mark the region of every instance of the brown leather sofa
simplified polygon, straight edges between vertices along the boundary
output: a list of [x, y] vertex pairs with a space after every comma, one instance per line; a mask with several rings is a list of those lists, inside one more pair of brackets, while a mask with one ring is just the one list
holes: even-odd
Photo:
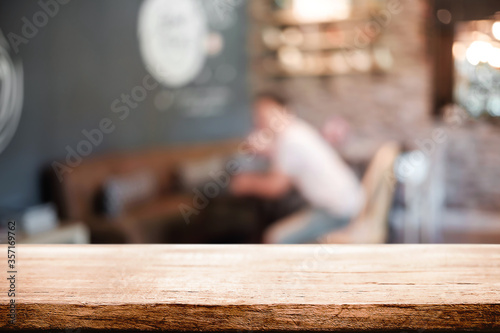
[[[188, 192], [179, 190], [178, 181], [178, 175], [180, 167], [187, 162], [208, 159], [214, 156], [228, 156], [235, 152], [240, 141], [227, 141], [216, 143], [182, 147], [154, 149], [144, 151], [117, 153], [103, 155], [86, 159], [70, 173], [65, 174], [62, 183], [58, 179], [53, 170], [48, 170], [45, 175], [46, 192], [50, 198], [57, 206], [61, 220], [68, 221], [82, 221], [90, 227], [91, 233], [91, 242], [96, 243], [151, 243], [162, 242], [161, 234], [164, 227], [169, 221], [182, 219], [179, 207], [180, 203], [192, 204], [193, 194]], [[117, 216], [107, 216], [98, 209], [98, 202], [104, 185], [110, 177], [118, 177], [130, 175], [142, 171], [146, 171], [153, 175], [156, 183], [155, 192], [149, 199], [129, 205]]]

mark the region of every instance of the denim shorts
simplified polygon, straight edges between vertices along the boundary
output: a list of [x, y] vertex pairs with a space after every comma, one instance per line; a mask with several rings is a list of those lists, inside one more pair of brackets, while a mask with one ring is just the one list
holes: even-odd
[[320, 208], [310, 208], [304, 217], [306, 220], [301, 229], [293, 233], [285, 235], [281, 238], [279, 243], [284, 244], [299, 244], [316, 243], [319, 238], [335, 230], [339, 229], [348, 225], [352, 217], [342, 216], [336, 216], [325, 210]]

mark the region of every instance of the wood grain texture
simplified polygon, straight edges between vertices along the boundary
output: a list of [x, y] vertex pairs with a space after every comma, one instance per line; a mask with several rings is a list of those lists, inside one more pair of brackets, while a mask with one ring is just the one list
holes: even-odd
[[500, 246], [490, 245], [372, 245], [368, 246], [310, 245], [289, 246], [243, 245], [127, 245], [42, 246], [22, 245], [17, 247], [17, 322], [14, 327], [7, 323], [8, 303], [6, 278], [1, 279], [2, 291], [0, 301], [0, 329], [62, 329], [71, 328], [158, 330], [312, 330], [325, 331], [391, 329], [500, 329]]

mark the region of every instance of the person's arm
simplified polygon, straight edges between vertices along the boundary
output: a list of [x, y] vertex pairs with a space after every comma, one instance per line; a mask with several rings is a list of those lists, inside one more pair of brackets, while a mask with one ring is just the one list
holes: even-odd
[[233, 177], [231, 184], [231, 190], [234, 195], [253, 195], [268, 198], [276, 198], [286, 193], [291, 187], [291, 181], [289, 176], [276, 169], [265, 174], [251, 173], [246, 173]]

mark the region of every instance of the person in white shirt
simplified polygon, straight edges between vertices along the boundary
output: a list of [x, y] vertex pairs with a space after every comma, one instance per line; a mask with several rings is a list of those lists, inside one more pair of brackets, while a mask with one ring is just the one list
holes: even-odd
[[[285, 194], [293, 185], [312, 207], [275, 223], [265, 232], [264, 243], [314, 243], [320, 236], [345, 225], [361, 211], [364, 201], [364, 197], [361, 184], [353, 172], [321, 134], [306, 122], [290, 114], [285, 101], [279, 95], [268, 93], [257, 96], [254, 104], [256, 129], [249, 142], [257, 142], [256, 148], [260, 152], [268, 155], [271, 161], [271, 167], [268, 173], [242, 173], [235, 176], [231, 184], [231, 191], [237, 195], [254, 195], [269, 198], [275, 198]], [[328, 133], [335, 133], [334, 126], [330, 123]]]

